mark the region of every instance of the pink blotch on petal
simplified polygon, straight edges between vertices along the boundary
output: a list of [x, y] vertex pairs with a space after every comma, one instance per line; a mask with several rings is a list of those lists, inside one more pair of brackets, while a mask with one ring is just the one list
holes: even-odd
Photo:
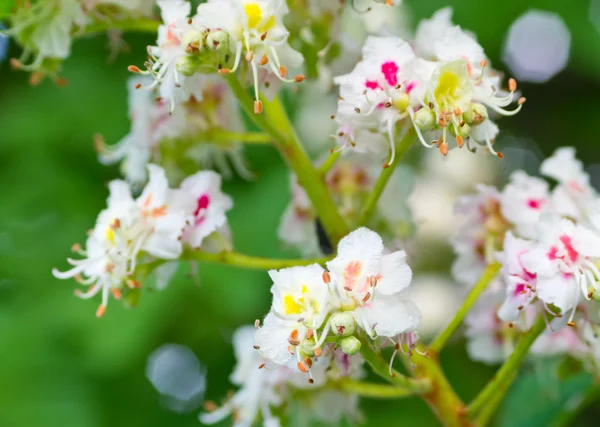
[[389, 86], [395, 87], [398, 83], [397, 75], [399, 68], [395, 62], [390, 61], [382, 64], [381, 67], [381, 71]]
[[366, 80], [365, 83], [365, 87], [372, 90], [378, 89], [382, 89], [378, 82], [373, 80]]
[[204, 215], [201, 215], [203, 211], [205, 211], [208, 207], [210, 203], [210, 199], [208, 195], [204, 194], [197, 199], [197, 204], [196, 208], [194, 212], [194, 216], [196, 217], [196, 225], [202, 223], [204, 219]]
[[527, 206], [532, 209], [540, 209], [544, 203], [546, 201], [543, 199], [532, 199], [534, 198], [527, 200]]

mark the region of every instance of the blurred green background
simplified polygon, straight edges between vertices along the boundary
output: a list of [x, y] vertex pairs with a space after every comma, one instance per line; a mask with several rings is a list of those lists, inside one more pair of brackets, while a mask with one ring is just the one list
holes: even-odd
[[[151, 35], [125, 35], [131, 50], [107, 65], [107, 37], [75, 41], [72, 57], [62, 67], [69, 84], [61, 89], [46, 81], [37, 87], [29, 87], [26, 74], [10, 71], [6, 60], [0, 70], [0, 427], [38, 426], [198, 426], [197, 411], [178, 415], [160, 406], [159, 395], [144, 375], [148, 354], [165, 342], [189, 345], [208, 370], [207, 398], [219, 400], [231, 386], [226, 381], [234, 362], [229, 339], [233, 330], [261, 316], [270, 306], [269, 281], [265, 273], [201, 264], [199, 281], [182, 274], [162, 292], [144, 292], [140, 306], [129, 310], [112, 300], [104, 318], [97, 320], [94, 315], [98, 301], [80, 301], [73, 296], [74, 282], [53, 279], [51, 267], [65, 268], [72, 243], [83, 241], [97, 214], [104, 206], [107, 193], [104, 183], [119, 176], [117, 168], [99, 165], [92, 144], [92, 134], [100, 131], [109, 142], [117, 141], [129, 131], [126, 96], [127, 64], [142, 64], [146, 45], [153, 42]], [[569, 68], [544, 85], [521, 84], [528, 101], [521, 114], [501, 122], [501, 128], [516, 136], [533, 139], [546, 156], [558, 145], [574, 145], [588, 165], [600, 161], [597, 139], [600, 89], [600, 15], [595, 28], [590, 19], [590, 0], [558, 0], [485, 2], [480, 0], [453, 1], [455, 22], [475, 32], [496, 67], [504, 68], [500, 58], [504, 36], [511, 23], [529, 7], [558, 12], [572, 33]], [[224, 185], [236, 203], [229, 217], [237, 250], [261, 256], [286, 256], [275, 238], [279, 218], [288, 202], [287, 171], [275, 150], [267, 148], [247, 149], [249, 162], [259, 177], [253, 182], [238, 180]], [[362, 402], [368, 425], [438, 425], [420, 399]], [[471, 399], [495, 370], [468, 360], [463, 342], [457, 341], [441, 355], [450, 379], [463, 399]], [[501, 425], [547, 425], [547, 419], [532, 413], [536, 396], [544, 401], [547, 385], [538, 375], [531, 386], [518, 385], [521, 395], [502, 408]], [[440, 0], [407, 0], [405, 4], [415, 23], [449, 2]], [[594, 425], [600, 410], [591, 408], [577, 420], [576, 425]], [[449, 258], [435, 268], [447, 271]], [[12, 44], [10, 56], [19, 54]]]

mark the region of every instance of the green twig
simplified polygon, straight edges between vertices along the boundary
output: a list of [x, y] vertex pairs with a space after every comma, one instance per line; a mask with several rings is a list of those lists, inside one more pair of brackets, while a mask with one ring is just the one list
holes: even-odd
[[277, 97], [271, 102], [265, 103], [264, 113], [254, 114], [254, 102], [247, 92], [241, 85], [235, 75], [227, 75], [226, 79], [242, 107], [257, 125], [274, 138], [281, 153], [295, 173], [299, 182], [305, 190], [315, 209], [322, 224], [334, 245], [350, 231], [341, 216], [318, 172], [313, 166], [309, 158], [294, 132], [285, 110]]
[[349, 393], [357, 394], [363, 397], [382, 399], [393, 399], [413, 396], [416, 394], [414, 391], [392, 385], [369, 382], [355, 381], [347, 378], [331, 383], [332, 388]]
[[[309, 265], [314, 263], [323, 264], [332, 258], [328, 257], [309, 259], [276, 259], [251, 256], [231, 251], [225, 251], [218, 253], [212, 253], [192, 250], [188, 250], [183, 252], [179, 259], [184, 260], [193, 260], [197, 261], [229, 265], [243, 268], [264, 270], [288, 268], [288, 267]], [[159, 259], [154, 261], [136, 266], [136, 278], [143, 279], [154, 270], [170, 260]]]
[[[546, 326], [544, 319], [540, 317], [534, 326], [522, 335], [512, 353], [491, 380], [469, 405], [467, 411], [470, 416], [477, 416], [489, 402], [507, 390], [515, 376], [515, 374], [528, 353], [528, 351], [540, 334], [545, 330]], [[493, 414], [489, 413], [488, 417]]]
[[392, 375], [390, 375], [389, 365], [372, 346], [368, 339], [364, 337], [361, 340], [361, 354], [367, 363], [370, 365], [374, 372], [391, 383], [406, 390], [421, 394], [426, 393], [431, 390], [431, 382], [428, 378], [418, 379], [408, 377], [393, 369], [392, 370]]
[[480, 411], [478, 415], [475, 419], [475, 424], [480, 427], [486, 426], [489, 422], [502, 402], [512, 383], [516, 374], [515, 371], [512, 375], [495, 394]]
[[322, 177], [324, 178], [334, 165], [340, 156], [341, 154], [341, 150], [337, 150], [337, 151], [332, 152], [325, 160], [321, 165], [319, 168], [319, 172]]
[[488, 266], [479, 280], [472, 289], [457, 312], [455, 316], [446, 327], [434, 340], [429, 347], [429, 350], [434, 352], [439, 353], [455, 331], [461, 324], [465, 317], [481, 295], [487, 288], [489, 284], [496, 276], [500, 268], [500, 264], [495, 263]]
[[396, 167], [405, 153], [415, 140], [415, 131], [411, 128], [407, 133], [396, 145], [396, 157], [393, 163], [383, 169], [374, 187], [367, 200], [359, 217], [357, 226], [363, 226], [367, 224], [376, 209], [377, 203]]

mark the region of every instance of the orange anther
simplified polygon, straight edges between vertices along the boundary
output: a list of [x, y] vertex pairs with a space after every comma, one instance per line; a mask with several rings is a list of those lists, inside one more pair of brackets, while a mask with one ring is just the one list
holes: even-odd
[[254, 113], [257, 114], [261, 114], [263, 110], [263, 105], [261, 101], [260, 100], [256, 100], [255, 102], [254, 100]]
[[96, 317], [98, 318], [102, 317], [105, 313], [106, 309], [106, 306], [104, 305], [100, 305], [97, 310], [96, 313]]
[[517, 83], [515, 79], [514, 78], [510, 78], [508, 82], [508, 86], [510, 91], [512, 92], [516, 91], [517, 87]]
[[129, 67], [128, 65], [128, 71], [135, 73], [141, 73], [141, 71], [138, 67], [134, 65], [130, 65]]

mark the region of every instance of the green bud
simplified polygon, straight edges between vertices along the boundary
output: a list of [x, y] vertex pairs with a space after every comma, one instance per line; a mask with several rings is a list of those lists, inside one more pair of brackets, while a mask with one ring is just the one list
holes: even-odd
[[591, 295], [591, 297], [594, 301], [599, 302], [600, 302], [600, 292], [596, 291], [595, 290], [592, 286], [589, 286], [588, 289], [588, 295]]
[[197, 30], [192, 30], [184, 33], [182, 40], [182, 44], [185, 48], [186, 52], [191, 55], [199, 54], [203, 48], [204, 44], [205, 32]]
[[194, 56], [186, 55], [179, 58], [176, 63], [176, 67], [179, 72], [185, 76], [191, 76], [195, 74], [198, 70], [200, 66], [200, 60]]
[[306, 338], [302, 343], [300, 346], [300, 350], [302, 355], [306, 357], [314, 357], [315, 355], [315, 349], [312, 348], [316, 345], [314, 338]]
[[333, 315], [330, 320], [332, 328], [334, 333], [339, 336], [346, 337], [353, 335], [356, 329], [356, 324], [352, 315], [348, 313], [341, 312]]
[[222, 30], [216, 30], [209, 32], [206, 38], [206, 44], [207, 48], [216, 51], [220, 51], [227, 50], [229, 46], [229, 37], [228, 33]]
[[392, 104], [395, 108], [401, 112], [404, 112], [409, 105], [410, 103], [410, 96], [404, 92], [403, 91], [399, 97], [392, 100]]
[[454, 136], [460, 136], [465, 139], [469, 137], [471, 126], [464, 122], [463, 126], [458, 126], [456, 129], [455, 126], [449, 126], [450, 133]]
[[477, 125], [481, 123], [488, 118], [488, 114], [487, 109], [483, 104], [477, 103], [471, 103], [469, 107], [463, 114], [463, 118], [467, 124], [472, 125]]
[[431, 130], [434, 126], [436, 121], [435, 118], [435, 113], [430, 109], [426, 107], [423, 107], [415, 113], [414, 118], [415, 123], [419, 129], [423, 131], [427, 131]]
[[361, 342], [357, 338], [353, 336], [349, 336], [344, 338], [340, 340], [340, 346], [343, 352], [348, 355], [353, 355], [359, 352], [361, 348]]

